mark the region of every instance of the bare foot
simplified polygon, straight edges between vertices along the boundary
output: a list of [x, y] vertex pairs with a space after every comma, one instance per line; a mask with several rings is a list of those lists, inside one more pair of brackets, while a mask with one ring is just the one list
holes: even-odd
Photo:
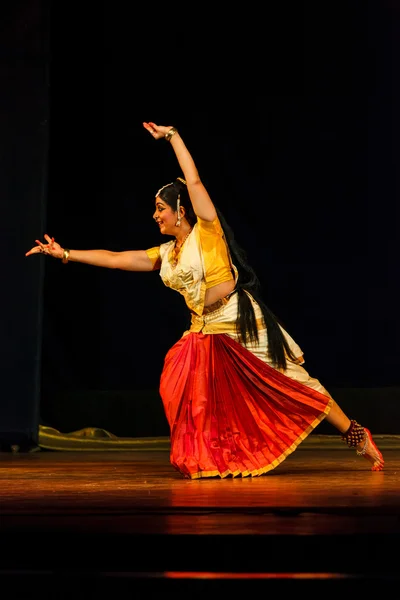
[[377, 447], [374, 441], [370, 432], [367, 428], [364, 428], [365, 432], [365, 436], [363, 440], [357, 447], [357, 454], [363, 456], [373, 465], [371, 471], [379, 471], [383, 470], [384, 464], [384, 460], [382, 454]]

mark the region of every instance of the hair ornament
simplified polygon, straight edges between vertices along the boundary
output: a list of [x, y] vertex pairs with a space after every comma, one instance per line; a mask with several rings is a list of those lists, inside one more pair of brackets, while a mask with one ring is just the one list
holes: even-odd
[[155, 195], [155, 197], [159, 196], [160, 193], [166, 188], [174, 184], [173, 183], [172, 181], [171, 183], [169, 183], [160, 188]]

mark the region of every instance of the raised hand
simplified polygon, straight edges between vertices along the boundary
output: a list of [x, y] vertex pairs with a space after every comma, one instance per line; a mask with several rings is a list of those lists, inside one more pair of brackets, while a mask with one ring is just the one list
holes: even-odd
[[39, 240], [35, 240], [37, 245], [27, 252], [26, 252], [25, 256], [29, 256], [35, 254], [46, 254], [62, 260], [64, 249], [52, 238], [49, 235], [45, 234], [44, 237], [47, 242], [48, 243], [44, 243]]
[[173, 127], [169, 126], [159, 126], [152, 122], [143, 122], [143, 125], [146, 130], [151, 134], [154, 139], [159, 139], [164, 138], [166, 133]]

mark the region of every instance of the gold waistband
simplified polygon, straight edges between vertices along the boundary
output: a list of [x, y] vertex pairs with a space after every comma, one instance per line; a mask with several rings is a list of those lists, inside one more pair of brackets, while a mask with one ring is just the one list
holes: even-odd
[[208, 314], [217, 310], [223, 306], [227, 304], [230, 298], [236, 291], [237, 290], [234, 290], [226, 296], [207, 306], [204, 306], [203, 311], [203, 315]]

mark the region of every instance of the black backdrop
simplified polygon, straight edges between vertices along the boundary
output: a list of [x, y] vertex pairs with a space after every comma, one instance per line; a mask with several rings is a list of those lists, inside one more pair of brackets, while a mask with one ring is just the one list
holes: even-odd
[[47, 2], [26, 2], [3, 3], [0, 12], [0, 186], [0, 250], [2, 273], [0, 298], [1, 340], [0, 363], [0, 449], [14, 444], [25, 448], [37, 442], [40, 400], [40, 382], [43, 306], [44, 263], [38, 262], [28, 264], [24, 258], [25, 248], [30, 241], [34, 230], [41, 231], [46, 220], [48, 138], [49, 134], [49, 12]]
[[[266, 300], [304, 351], [309, 372], [335, 393], [346, 411], [368, 412], [373, 430], [398, 434], [399, 362], [398, 337], [399, 329], [398, 232], [399, 83], [398, 78], [399, 10], [394, 2], [295, 3], [291, 6], [231, 9], [218, 13], [204, 7], [194, 18], [178, 10], [159, 15], [155, 9], [132, 12], [124, 4], [104, 2], [102, 7], [52, 7], [51, 33], [50, 142], [46, 224], [40, 232], [32, 221], [31, 241], [47, 232], [68, 248], [140, 249], [163, 242], [151, 219], [155, 191], [180, 173], [170, 147], [163, 141], [155, 142], [142, 128], [143, 119], [177, 126], [193, 154], [203, 179], [259, 274]], [[125, 273], [34, 257], [28, 259], [33, 270], [38, 261], [45, 261], [44, 308], [41, 382], [41, 421], [66, 431], [90, 425], [103, 427], [119, 435], [154, 435], [167, 432], [157, 391], [164, 355], [187, 325], [187, 314], [181, 296], [164, 287], [157, 273]]]

